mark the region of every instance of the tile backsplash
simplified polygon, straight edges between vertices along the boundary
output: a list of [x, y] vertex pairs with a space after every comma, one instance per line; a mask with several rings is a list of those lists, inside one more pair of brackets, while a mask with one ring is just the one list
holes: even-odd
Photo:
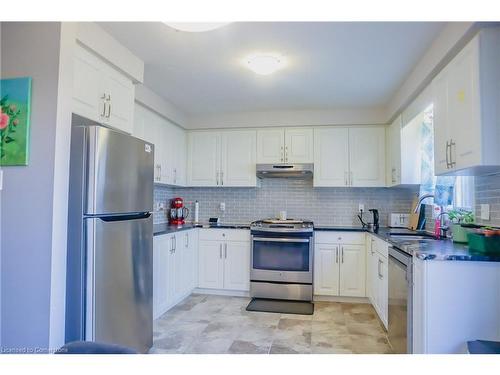
[[[500, 174], [495, 174], [495, 175], [476, 177], [475, 180], [475, 211], [476, 221], [481, 224], [495, 226], [500, 226]], [[480, 204], [490, 204], [490, 220], [481, 220], [480, 215], [481, 209]]]
[[[277, 216], [279, 211], [286, 210], [289, 218], [300, 218], [313, 220], [316, 225], [360, 225], [357, 216], [359, 203], [364, 204], [366, 213], [364, 217], [367, 221], [371, 221], [371, 214], [367, 209], [374, 208], [379, 209], [381, 226], [387, 225], [389, 212], [408, 213], [410, 209], [412, 200], [417, 191], [412, 189], [382, 188], [313, 188], [312, 180], [290, 179], [263, 179], [261, 187], [253, 188], [188, 188], [155, 186], [155, 210], [157, 206], [156, 202], [166, 202], [175, 196], [179, 196], [183, 198], [187, 207], [191, 210], [188, 221], [194, 220], [194, 201], [198, 199], [200, 208], [200, 221], [205, 222], [211, 217], [220, 217], [222, 222], [231, 223], [247, 223], [259, 219]], [[155, 224], [167, 221], [166, 211], [155, 212], [154, 218]], [[225, 202], [225, 212], [220, 211], [220, 202]]]

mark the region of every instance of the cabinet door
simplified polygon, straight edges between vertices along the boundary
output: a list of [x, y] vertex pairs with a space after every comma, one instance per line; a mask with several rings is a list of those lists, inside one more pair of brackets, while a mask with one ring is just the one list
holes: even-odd
[[219, 150], [220, 136], [219, 132], [192, 132], [188, 134], [188, 163], [187, 174], [188, 186], [218, 186], [219, 182], [219, 178], [220, 154]]
[[166, 235], [156, 236], [153, 239], [153, 312], [154, 318], [158, 318], [160, 316], [168, 309], [169, 297], [168, 289], [169, 285], [168, 274], [170, 250], [170, 236]]
[[249, 291], [250, 273], [250, 242], [228, 241], [224, 242], [224, 289], [230, 290]]
[[183, 231], [176, 234], [177, 242], [177, 251], [181, 254], [180, 269], [180, 296], [182, 297], [190, 293], [193, 288], [194, 282], [194, 250], [192, 242], [193, 240], [192, 236], [193, 230], [189, 230], [187, 231]]
[[270, 164], [276, 164], [285, 162], [284, 157], [284, 129], [268, 129], [264, 130], [257, 130], [257, 163]]
[[174, 246], [173, 255], [174, 262], [175, 271], [174, 269], [173, 300], [173, 304], [176, 304], [185, 295], [187, 288], [185, 281], [185, 276], [187, 259], [189, 255], [187, 250], [185, 246], [185, 240], [182, 232], [177, 232], [173, 238], [173, 248]]
[[228, 131], [221, 133], [221, 167], [220, 182], [221, 186], [237, 187], [246, 186], [256, 186], [256, 131]]
[[154, 152], [154, 183], [161, 183], [161, 174], [164, 148], [162, 140], [163, 140], [161, 129], [161, 125], [159, 122], [159, 117], [146, 108], [140, 105], [136, 105], [135, 110], [135, 122], [142, 122], [142, 139], [149, 142], [153, 143], [155, 147]]
[[285, 129], [285, 163], [313, 163], [313, 129], [293, 128]]
[[377, 263], [378, 271], [377, 275], [378, 279], [377, 294], [377, 298], [379, 311], [379, 315], [386, 328], [388, 323], [388, 268], [387, 259], [379, 255], [377, 257]]
[[385, 129], [381, 127], [368, 127], [364, 128], [349, 128], [349, 144], [350, 166], [350, 181], [352, 186], [367, 187], [381, 187], [385, 186]]
[[448, 144], [450, 139], [449, 130], [448, 105], [448, 69], [444, 68], [432, 82], [433, 96], [433, 117], [434, 139], [434, 166], [436, 175], [440, 175], [448, 171], [449, 151]]
[[340, 245], [340, 281], [339, 292], [340, 296], [363, 297], [365, 296], [365, 248], [363, 245]]
[[133, 130], [133, 118], [135, 94], [135, 87], [129, 79], [111, 67], [104, 64], [103, 62], [103, 81], [107, 104], [104, 122], [110, 126], [125, 132], [131, 134]]
[[314, 295], [320, 295], [339, 296], [339, 246], [332, 244], [316, 244], [314, 251]]
[[187, 139], [185, 130], [184, 130], [177, 126], [175, 126], [173, 134], [173, 140], [174, 140], [172, 149], [174, 150], [174, 159], [173, 180], [173, 184], [179, 186], [186, 186], [186, 178], [187, 156]]
[[453, 59], [449, 66], [448, 103], [448, 109], [449, 123], [452, 125], [450, 137], [452, 142], [452, 147], [451, 151], [452, 155], [453, 169], [461, 169], [481, 164], [481, 133], [479, 109], [479, 82], [478, 71], [479, 41], [476, 37]]
[[177, 126], [171, 123], [162, 117], [158, 116], [157, 115], [160, 126], [161, 142], [162, 147], [161, 164], [161, 182], [165, 184], [172, 185], [174, 184], [174, 180], [175, 158], [175, 154], [177, 150], [175, 143], [176, 129]]
[[179, 293], [179, 280], [180, 268], [179, 270], [180, 257], [179, 253], [176, 252], [175, 247], [175, 235], [167, 235], [169, 243], [168, 245], [169, 249], [168, 262], [168, 276], [167, 274], [168, 282], [168, 308], [174, 305], [177, 301]]
[[386, 172], [387, 174], [387, 185], [392, 186], [401, 184], [401, 116], [398, 116], [394, 122], [388, 127], [387, 132], [387, 142], [388, 140], [387, 149], [387, 160], [388, 160]]
[[200, 288], [223, 289], [223, 243], [218, 241], [199, 241], [198, 267], [199, 285]]
[[348, 128], [327, 128], [325, 129], [314, 129], [314, 187], [323, 187], [347, 186], [348, 182], [349, 161], [348, 134]]
[[76, 45], [74, 54], [73, 93], [73, 105], [72, 111], [77, 114], [95, 121], [101, 121], [104, 114], [104, 93], [102, 87], [101, 74], [97, 57], [82, 47]]

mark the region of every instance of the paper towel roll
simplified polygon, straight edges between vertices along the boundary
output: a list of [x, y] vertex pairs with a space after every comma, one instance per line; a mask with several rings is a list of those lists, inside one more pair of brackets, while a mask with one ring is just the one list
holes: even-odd
[[194, 219], [194, 223], [198, 223], [199, 221], [199, 202], [197, 201], [195, 201], [195, 206]]

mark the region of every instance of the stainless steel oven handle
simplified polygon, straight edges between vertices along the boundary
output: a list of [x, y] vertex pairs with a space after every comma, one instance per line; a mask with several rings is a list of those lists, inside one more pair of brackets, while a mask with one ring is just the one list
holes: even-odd
[[277, 238], [259, 237], [253, 237], [253, 241], [272, 242], [279, 242], [302, 243], [306, 243], [310, 242], [310, 239], [292, 238]]

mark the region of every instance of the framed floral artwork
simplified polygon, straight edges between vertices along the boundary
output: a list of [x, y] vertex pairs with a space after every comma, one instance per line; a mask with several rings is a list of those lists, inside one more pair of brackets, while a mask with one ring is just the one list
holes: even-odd
[[0, 166], [24, 166], [28, 165], [30, 122], [31, 96], [31, 77], [21, 77], [23, 78], [4, 79], [0, 79]]

